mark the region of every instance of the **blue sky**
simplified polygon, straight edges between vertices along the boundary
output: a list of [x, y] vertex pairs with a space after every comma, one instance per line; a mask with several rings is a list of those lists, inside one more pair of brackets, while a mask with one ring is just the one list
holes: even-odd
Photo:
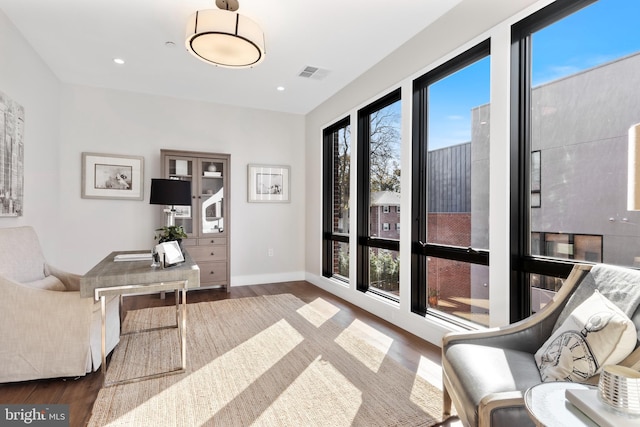
[[[558, 22], [535, 33], [533, 39], [533, 85], [537, 86], [613, 60], [640, 51], [640, 0], [601, 0]], [[489, 58], [486, 58], [432, 85], [429, 94], [429, 146], [430, 150], [471, 141], [471, 108], [489, 103]]]
[[490, 95], [489, 77], [490, 69], [490, 58], [487, 57], [429, 86], [429, 150], [436, 149], [471, 141], [471, 109], [478, 106], [489, 103]]

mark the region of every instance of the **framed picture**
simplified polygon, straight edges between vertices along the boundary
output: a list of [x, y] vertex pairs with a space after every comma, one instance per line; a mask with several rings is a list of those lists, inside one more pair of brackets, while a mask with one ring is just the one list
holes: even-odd
[[174, 206], [175, 212], [175, 218], [191, 218], [191, 206]]
[[0, 91], [0, 217], [17, 217], [23, 215], [24, 188], [24, 135], [25, 113], [24, 107]]
[[290, 202], [290, 166], [248, 164], [248, 202]]
[[82, 198], [122, 199], [143, 200], [143, 178], [144, 158], [140, 156], [131, 156], [91, 153], [82, 153]]
[[179, 263], [184, 262], [184, 256], [178, 242], [176, 241], [169, 241], [158, 244], [155, 248], [164, 267], [168, 267]]

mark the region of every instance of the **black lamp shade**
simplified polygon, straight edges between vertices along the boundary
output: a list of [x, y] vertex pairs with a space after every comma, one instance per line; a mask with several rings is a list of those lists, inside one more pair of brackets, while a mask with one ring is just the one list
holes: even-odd
[[191, 205], [191, 182], [187, 181], [166, 179], [151, 179], [150, 204], [169, 205], [183, 205], [181, 206]]

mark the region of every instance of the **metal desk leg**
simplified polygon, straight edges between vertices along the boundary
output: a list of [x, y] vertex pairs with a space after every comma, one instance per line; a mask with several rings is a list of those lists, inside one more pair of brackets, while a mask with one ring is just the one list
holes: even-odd
[[181, 336], [181, 360], [182, 364], [181, 365], [183, 370], [186, 370], [186, 302], [186, 298], [187, 292], [186, 288], [181, 289], [182, 295], [181, 314], [180, 318], [181, 326], [180, 324]]
[[[188, 281], [179, 282], [179, 287], [174, 289], [175, 294], [176, 312], [176, 325], [162, 326], [130, 332], [120, 335], [138, 334], [140, 333], [172, 328], [176, 328], [179, 335], [181, 360], [180, 367], [164, 372], [122, 380], [107, 383], [106, 378], [106, 294], [100, 295], [102, 324], [102, 343], [101, 347], [103, 382], [103, 387], [108, 387], [120, 384], [130, 383], [153, 378], [158, 378], [167, 375], [185, 372], [187, 363], [186, 358], [186, 298]], [[129, 291], [133, 289], [140, 289], [141, 287], [129, 285], [125, 287], [116, 287], [108, 288], [109, 293], [120, 293], [121, 300], [123, 296], [123, 291]], [[99, 295], [103, 289], [96, 289], [96, 295]], [[180, 301], [180, 292], [182, 292], [182, 301]], [[176, 285], [176, 282], [174, 282], [169, 285]], [[122, 311], [122, 303], [120, 309]]]
[[102, 364], [101, 369], [103, 376], [103, 383], [106, 378], [106, 297], [103, 295], [100, 296], [101, 310], [101, 356]]

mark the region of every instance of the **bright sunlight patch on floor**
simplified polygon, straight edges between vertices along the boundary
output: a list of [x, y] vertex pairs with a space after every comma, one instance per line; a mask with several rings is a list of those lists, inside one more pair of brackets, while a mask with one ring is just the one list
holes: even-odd
[[[339, 425], [344, 425], [344, 419], [353, 421], [357, 415], [360, 406], [362, 402], [362, 392], [342, 375], [331, 363], [318, 356], [273, 402], [257, 420], [254, 425], [267, 425], [266, 420], [278, 419], [282, 426], [300, 425], [300, 418], [297, 423], [285, 417], [290, 412], [286, 409], [294, 404], [300, 409], [299, 413], [308, 414], [309, 418], [305, 425], [317, 425], [319, 420], [324, 420], [325, 425], [336, 425], [336, 418], [340, 420]], [[332, 399], [325, 398], [337, 384], [341, 384], [340, 393], [341, 399], [337, 402]], [[307, 396], [306, 400], [301, 400], [299, 396]], [[346, 403], [342, 406], [340, 402]]]
[[[210, 409], [217, 411], [240, 394], [274, 366], [304, 340], [303, 336], [285, 320], [282, 319], [232, 350], [217, 358], [202, 368], [213, 372], [221, 379], [220, 384], [233, 384], [235, 387], [226, 387], [218, 389], [218, 402], [220, 406]], [[246, 367], [241, 370], [228, 370], [224, 367], [230, 364]], [[216, 412], [206, 415], [202, 422], [206, 421]], [[229, 372], [233, 372], [233, 378], [224, 378]]]
[[440, 364], [429, 359], [421, 355], [416, 375], [416, 380], [414, 382], [411, 394], [411, 401], [417, 404], [423, 404], [415, 397], [420, 395], [420, 389], [423, 385], [417, 379], [420, 377], [426, 380], [441, 390], [442, 386], [442, 379], [441, 375], [436, 377], [431, 373], [436, 372], [441, 372]]
[[[356, 319], [336, 338], [335, 342], [345, 350], [364, 364], [374, 372], [378, 371], [386, 356], [393, 342], [393, 339], [373, 328], [361, 321]], [[355, 335], [358, 337], [367, 336], [369, 341], [381, 352], [374, 355], [377, 357], [371, 357], [371, 354], [363, 355], [363, 348], [354, 345], [354, 341], [351, 337]]]
[[332, 304], [321, 298], [316, 298], [316, 299], [297, 310], [298, 315], [299, 314], [313, 325], [319, 327], [332, 317], [339, 312], [339, 308]]
[[[204, 390], [202, 395], [193, 392], [193, 386], [190, 380], [191, 375], [187, 374], [183, 379], [170, 387], [150, 397], [148, 402], [135, 408], [134, 411], [148, 411], [155, 407], [163, 406], [166, 399], [175, 399], [175, 396], [184, 396], [192, 401], [193, 407], [198, 408], [197, 415], [197, 425], [202, 425], [206, 423], [219, 411], [248, 388], [282, 359], [304, 340], [303, 336], [285, 320], [282, 319], [221, 356], [216, 358], [200, 369], [207, 371], [208, 376], [212, 378], [220, 378], [219, 384], [227, 384], [223, 387], [213, 384], [217, 398], [212, 400], [209, 395], [210, 390]], [[240, 365], [246, 367], [241, 370], [226, 369], [226, 366]], [[233, 378], [223, 378], [231, 372], [233, 372]], [[135, 419], [144, 419], [144, 415], [136, 415]]]

